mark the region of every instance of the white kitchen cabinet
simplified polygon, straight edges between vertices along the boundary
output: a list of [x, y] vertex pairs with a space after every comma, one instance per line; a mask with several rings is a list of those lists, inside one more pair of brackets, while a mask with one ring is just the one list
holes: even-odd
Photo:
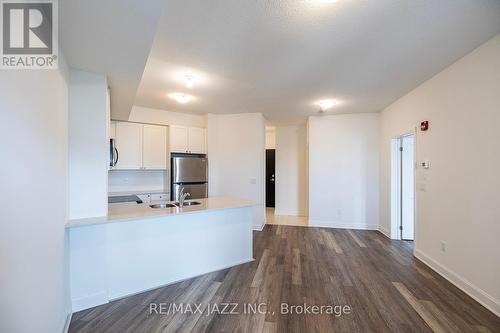
[[170, 151], [173, 152], [181, 152], [183, 153], [188, 152], [188, 129], [187, 127], [175, 126], [170, 126], [169, 130], [170, 136], [170, 141], [169, 139], [170, 147]]
[[170, 201], [170, 196], [169, 192], [165, 192], [163, 193], [153, 193], [137, 194], [137, 195], [143, 202], [144, 203], [151, 203], [159, 201]]
[[143, 168], [148, 169], [167, 169], [167, 132], [166, 127], [162, 126], [150, 125], [143, 125]]
[[114, 121], [112, 121], [110, 122], [109, 135], [110, 139], [116, 139], [116, 123], [118, 122]]
[[169, 201], [170, 199], [170, 197], [169, 193], [153, 193], [155, 194], [151, 194], [150, 197], [151, 202], [158, 201]]
[[204, 154], [206, 152], [205, 145], [205, 129], [203, 128], [199, 128], [191, 127], [189, 128], [188, 129], [188, 140], [189, 152], [192, 153]]
[[167, 130], [165, 126], [154, 125], [126, 122], [116, 122], [116, 139], [115, 144], [118, 151], [118, 162], [112, 169], [119, 170], [142, 170], [146, 169], [159, 170], [163, 170], [167, 169]]
[[195, 153], [202, 154], [206, 153], [205, 134], [205, 129], [203, 128], [192, 127], [176, 126], [170, 126], [170, 151], [180, 153]]
[[116, 147], [118, 151], [118, 161], [114, 169], [142, 169], [143, 136], [143, 125], [141, 124], [125, 122], [116, 122]]

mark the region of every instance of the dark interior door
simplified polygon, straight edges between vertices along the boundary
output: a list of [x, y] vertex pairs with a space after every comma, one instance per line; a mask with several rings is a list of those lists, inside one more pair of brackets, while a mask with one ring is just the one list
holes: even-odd
[[275, 207], [275, 149], [266, 149], [266, 207]]

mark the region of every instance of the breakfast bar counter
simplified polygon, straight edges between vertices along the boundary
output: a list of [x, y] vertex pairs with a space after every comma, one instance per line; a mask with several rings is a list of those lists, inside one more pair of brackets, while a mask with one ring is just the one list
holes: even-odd
[[180, 207], [160, 208], [150, 208], [154, 203], [137, 204], [133, 203], [110, 204], [107, 217], [72, 220], [67, 224], [70, 252], [70, 273], [72, 306], [74, 312], [106, 303], [112, 300], [159, 287], [225, 268], [252, 261], [252, 223], [254, 203], [244, 199], [224, 197], [215, 198], [195, 199], [199, 204]]
[[107, 216], [101, 217], [78, 219], [70, 220], [66, 226], [68, 228], [107, 223], [127, 221], [141, 219], [156, 218], [162, 216], [189, 214], [210, 211], [237, 208], [255, 206], [254, 202], [249, 200], [233, 197], [213, 197], [201, 199], [191, 200], [186, 200], [186, 204], [194, 201], [200, 203], [196, 205], [187, 205], [181, 208], [177, 207], [163, 208], [154, 208], [150, 207], [160, 202], [145, 203], [139, 204], [133, 202], [109, 204]]

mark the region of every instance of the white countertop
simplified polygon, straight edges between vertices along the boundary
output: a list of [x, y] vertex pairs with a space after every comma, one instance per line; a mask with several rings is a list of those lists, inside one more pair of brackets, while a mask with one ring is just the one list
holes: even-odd
[[186, 201], [197, 201], [201, 203], [200, 205], [186, 206], [182, 208], [151, 208], [150, 205], [155, 203], [145, 203], [141, 204], [133, 203], [116, 203], [108, 205], [108, 216], [89, 218], [70, 220], [66, 225], [67, 228], [117, 222], [138, 220], [147, 218], [151, 218], [184, 214], [193, 214], [209, 211], [253, 206], [257, 204], [250, 200], [233, 197], [211, 197], [211, 198], [188, 200]]

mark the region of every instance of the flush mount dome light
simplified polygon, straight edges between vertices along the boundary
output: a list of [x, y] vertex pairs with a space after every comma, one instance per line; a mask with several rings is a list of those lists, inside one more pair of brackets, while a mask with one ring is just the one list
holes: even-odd
[[194, 100], [194, 97], [190, 95], [182, 93], [172, 93], [167, 96], [169, 97], [176, 100], [179, 103], [184, 104]]
[[194, 85], [197, 79], [194, 75], [190, 74], [185, 74], [183, 77], [183, 79], [187, 88], [192, 88]]
[[307, 2], [312, 3], [334, 3], [338, 1], [339, 0], [307, 0]]
[[338, 101], [336, 101], [332, 99], [327, 99], [316, 102], [315, 104], [319, 106], [321, 111], [323, 112], [329, 109], [338, 104]]

